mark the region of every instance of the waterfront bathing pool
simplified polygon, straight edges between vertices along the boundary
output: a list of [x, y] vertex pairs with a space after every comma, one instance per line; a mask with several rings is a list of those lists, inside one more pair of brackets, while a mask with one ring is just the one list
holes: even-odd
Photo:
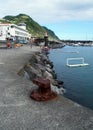
[[[58, 79], [64, 81], [64, 86], [66, 90], [66, 94], [65, 92], [64, 96], [80, 104], [89, 108], [93, 109], [93, 59], [92, 61], [93, 55], [93, 47], [80, 46], [76, 47], [72, 46], [66, 46], [60, 49], [55, 49], [51, 50], [49, 54], [49, 58], [54, 64], [54, 68]], [[66, 65], [67, 59], [68, 58], [77, 58], [79, 57], [83, 57], [85, 61], [85, 62], [89, 64], [88, 66], [78, 67], [69, 67]], [[77, 60], [74, 64], [77, 63], [75, 64], [82, 62]]]

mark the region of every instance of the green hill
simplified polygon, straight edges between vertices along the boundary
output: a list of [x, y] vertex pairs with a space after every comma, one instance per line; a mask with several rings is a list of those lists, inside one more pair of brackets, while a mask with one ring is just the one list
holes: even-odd
[[1, 20], [0, 21], [3, 22], [9, 22], [15, 24], [19, 25], [17, 24], [21, 23], [25, 23], [27, 27], [27, 30], [30, 31], [28, 32], [32, 34], [32, 36], [36, 36], [42, 38], [44, 37], [44, 33], [47, 32], [49, 37], [49, 39], [54, 40], [59, 40], [59, 39], [52, 30], [49, 29], [40, 25], [29, 16], [25, 14], [20, 14], [16, 16], [9, 16], [11, 15], [6, 16]]

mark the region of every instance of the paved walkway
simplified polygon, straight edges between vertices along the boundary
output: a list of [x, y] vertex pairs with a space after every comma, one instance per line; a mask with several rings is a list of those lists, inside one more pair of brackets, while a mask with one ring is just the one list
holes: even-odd
[[0, 49], [0, 130], [93, 130], [93, 111], [83, 107], [61, 96], [55, 100], [50, 101], [46, 102], [37, 102], [31, 99], [30, 100], [30, 95], [32, 88], [33, 90], [34, 84], [28, 79], [24, 78], [17, 75], [18, 70], [30, 59], [31, 55], [34, 51], [38, 50], [39, 49], [35, 47], [31, 48], [28, 46], [22, 46], [24, 47], [13, 49]]

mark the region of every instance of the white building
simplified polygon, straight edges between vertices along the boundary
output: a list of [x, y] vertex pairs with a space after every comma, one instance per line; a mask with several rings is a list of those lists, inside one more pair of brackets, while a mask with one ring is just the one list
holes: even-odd
[[10, 24], [6, 23], [8, 24], [0, 24], [0, 41], [6, 41], [7, 37], [9, 39], [17, 40], [15, 41], [20, 40], [29, 40], [31, 36], [31, 34], [29, 34], [29, 33], [26, 29], [26, 25], [24, 24], [22, 24], [18, 26], [14, 24]]

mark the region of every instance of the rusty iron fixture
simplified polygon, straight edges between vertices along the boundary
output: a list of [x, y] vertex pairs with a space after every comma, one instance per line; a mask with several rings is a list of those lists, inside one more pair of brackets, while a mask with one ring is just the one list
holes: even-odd
[[55, 93], [51, 90], [50, 81], [49, 79], [39, 78], [37, 78], [33, 80], [33, 83], [37, 85], [38, 85], [38, 89], [32, 91], [31, 94], [31, 98], [37, 101], [47, 101], [53, 99], [57, 97], [57, 94]]

